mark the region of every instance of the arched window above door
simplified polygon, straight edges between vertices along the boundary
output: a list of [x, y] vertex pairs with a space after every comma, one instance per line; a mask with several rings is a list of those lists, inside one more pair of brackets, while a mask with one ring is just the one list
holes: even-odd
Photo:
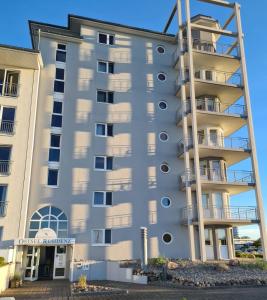
[[34, 239], [37, 233], [40, 229], [49, 228], [53, 230], [56, 234], [58, 238], [62, 238], [67, 237], [68, 233], [68, 221], [66, 216], [64, 212], [58, 208], [53, 206], [45, 206], [36, 211], [32, 216], [30, 221], [29, 228], [29, 237]]

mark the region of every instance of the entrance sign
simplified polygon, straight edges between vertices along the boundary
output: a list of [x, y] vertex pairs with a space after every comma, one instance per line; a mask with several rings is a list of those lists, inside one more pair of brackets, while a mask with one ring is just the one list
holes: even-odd
[[75, 238], [51, 238], [53, 239], [47, 238], [26, 238], [24, 239], [16, 239], [14, 244], [17, 245], [38, 245], [42, 246], [51, 245], [68, 245], [75, 244]]

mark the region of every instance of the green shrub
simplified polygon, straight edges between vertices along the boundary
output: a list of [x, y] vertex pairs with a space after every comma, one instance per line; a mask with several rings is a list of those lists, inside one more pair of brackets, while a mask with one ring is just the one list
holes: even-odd
[[254, 269], [267, 270], [267, 262], [259, 259], [258, 259], [253, 262], [244, 262], [240, 265], [244, 268], [250, 269]]
[[159, 258], [153, 258], [149, 259], [149, 264], [155, 266], [161, 266], [165, 265], [168, 261], [167, 258], [161, 257], [157, 257]]
[[4, 257], [0, 257], [0, 266], [4, 264], [5, 264], [5, 258]]
[[85, 275], [81, 275], [79, 278], [78, 284], [80, 288], [85, 289], [87, 286], [87, 276]]

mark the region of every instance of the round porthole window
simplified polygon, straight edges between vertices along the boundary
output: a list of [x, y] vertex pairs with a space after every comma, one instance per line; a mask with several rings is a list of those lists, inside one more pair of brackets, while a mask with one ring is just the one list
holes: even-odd
[[162, 207], [167, 208], [169, 208], [171, 205], [171, 201], [169, 197], [164, 197], [161, 199], [161, 203]]
[[172, 235], [169, 233], [164, 233], [162, 237], [162, 239], [164, 243], [169, 244], [172, 242]]
[[163, 45], [162, 47], [161, 45], [157, 47], [157, 52], [160, 54], [164, 54], [165, 53], [165, 49]]
[[166, 110], [167, 108], [168, 107], [166, 102], [164, 101], [160, 101], [158, 104], [159, 108], [162, 110]]
[[164, 142], [168, 141], [169, 137], [167, 133], [165, 132], [161, 132], [159, 135], [160, 140]]
[[169, 171], [169, 167], [167, 163], [162, 163], [164, 164], [161, 164], [160, 168], [163, 173], [168, 173]]
[[159, 81], [166, 81], [166, 74], [162, 73], [159, 73], [157, 77]]

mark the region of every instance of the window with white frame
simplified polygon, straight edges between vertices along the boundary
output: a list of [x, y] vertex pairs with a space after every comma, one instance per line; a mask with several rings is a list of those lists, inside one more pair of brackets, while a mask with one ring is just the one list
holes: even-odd
[[62, 68], [56, 68], [56, 72], [54, 84], [54, 92], [60, 93], [64, 93], [64, 86], [65, 70]]
[[98, 33], [98, 43], [103, 44], [109, 45], [113, 45], [114, 43], [114, 35], [109, 34], [105, 33]]
[[114, 92], [111, 91], [97, 90], [97, 102], [104, 103], [114, 103]]
[[46, 206], [41, 208], [37, 211], [35, 211], [31, 218], [29, 226], [29, 238], [35, 238], [36, 235], [39, 229], [46, 228], [50, 228], [56, 232], [58, 238], [64, 238], [68, 236], [68, 221], [67, 217], [64, 212], [60, 209], [56, 207], [52, 206]]
[[62, 126], [62, 117], [63, 107], [63, 103], [59, 101], [54, 101], [53, 104], [53, 111], [51, 119], [51, 127], [61, 128]]
[[51, 187], [57, 187], [58, 185], [59, 169], [53, 168], [48, 168], [48, 174], [47, 181], [47, 185]]
[[95, 191], [93, 194], [93, 206], [111, 206], [112, 204], [112, 192], [102, 191]]
[[112, 62], [99, 60], [97, 63], [97, 68], [98, 72], [103, 73], [108, 73], [113, 74], [114, 72], [114, 63]]
[[95, 245], [108, 245], [112, 243], [111, 229], [93, 229], [92, 232], [92, 244]]
[[100, 123], [96, 123], [95, 128], [95, 132], [96, 136], [107, 137], [112, 137], [113, 135], [113, 124]]
[[58, 44], [57, 46], [56, 57], [56, 61], [58, 62], [65, 63], [66, 61], [66, 45], [64, 44]]
[[113, 168], [113, 157], [103, 156], [95, 156], [95, 165], [94, 163], [95, 170], [112, 170]]
[[61, 139], [61, 135], [57, 134], [51, 134], [50, 136], [50, 140], [49, 157], [49, 162], [59, 162], [60, 160], [60, 149]]

